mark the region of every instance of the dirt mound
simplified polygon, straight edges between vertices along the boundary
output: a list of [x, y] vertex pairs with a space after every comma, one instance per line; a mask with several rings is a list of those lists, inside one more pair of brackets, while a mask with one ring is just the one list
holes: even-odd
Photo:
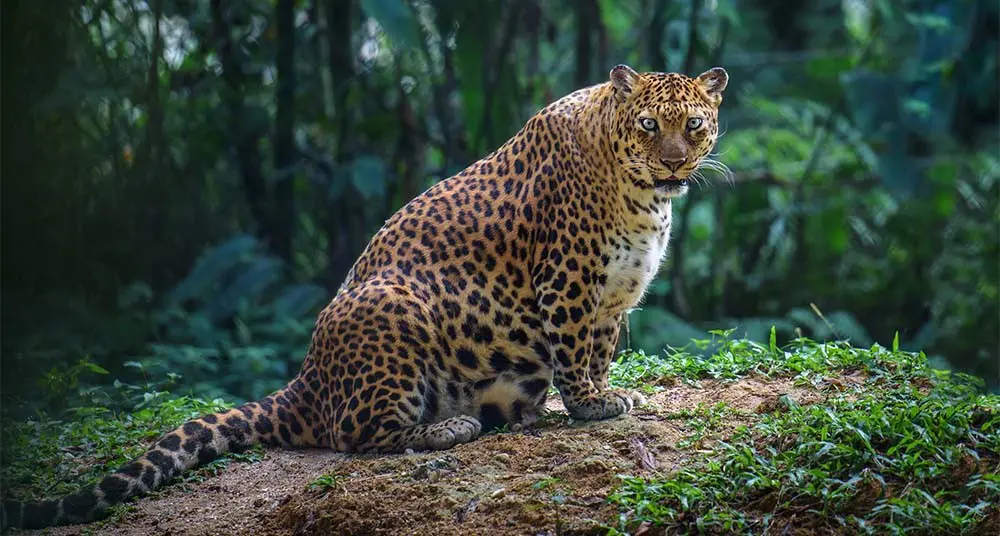
[[[525, 432], [491, 434], [448, 451], [388, 456], [346, 456], [327, 451], [269, 451], [259, 463], [233, 463], [219, 475], [200, 482], [177, 485], [138, 501], [132, 511], [103, 526], [71, 526], [45, 532], [49, 534], [179, 535], [252, 534], [256, 535], [383, 534], [441, 535], [446, 534], [603, 534], [603, 526], [616, 526], [619, 511], [604, 500], [618, 483], [617, 475], [665, 475], [684, 465], [705, 444], [755, 420], [758, 413], [775, 410], [780, 395], [787, 395], [802, 405], [823, 398], [820, 392], [795, 386], [788, 380], [748, 378], [733, 383], [703, 382], [701, 386], [673, 385], [650, 397], [649, 403], [626, 416], [602, 422], [571, 422], [556, 399], [549, 403], [551, 410], [534, 429]], [[701, 404], [708, 408], [725, 401], [729, 410], [713, 417], [709, 426], [689, 424], [690, 412]]]

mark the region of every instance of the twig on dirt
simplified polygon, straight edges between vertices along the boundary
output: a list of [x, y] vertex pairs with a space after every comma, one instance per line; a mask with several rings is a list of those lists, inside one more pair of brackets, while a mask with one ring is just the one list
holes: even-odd
[[658, 465], [651, 452], [649, 451], [641, 440], [637, 438], [633, 438], [631, 442], [632, 451], [636, 458], [638, 464], [640, 468], [645, 470], [654, 471], [657, 469]]

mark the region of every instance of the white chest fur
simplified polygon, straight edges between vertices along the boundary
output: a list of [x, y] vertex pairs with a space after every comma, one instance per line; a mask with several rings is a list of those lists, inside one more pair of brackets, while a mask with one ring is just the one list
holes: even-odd
[[649, 285], [657, 274], [667, 252], [671, 219], [671, 209], [668, 203], [658, 214], [653, 214], [649, 224], [640, 230], [625, 233], [617, 239], [618, 243], [610, 254], [609, 262], [606, 268], [607, 281], [600, 305], [600, 316], [608, 318], [635, 307], [640, 303]]

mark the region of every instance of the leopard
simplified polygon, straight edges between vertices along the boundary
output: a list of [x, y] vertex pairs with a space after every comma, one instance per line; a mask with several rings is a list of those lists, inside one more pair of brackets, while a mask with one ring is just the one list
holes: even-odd
[[625, 314], [639, 305], [666, 255], [672, 220], [672, 200], [686, 194], [699, 169], [708, 164], [719, 134], [718, 113], [729, 78], [725, 69], [716, 66], [693, 78], [682, 73], [638, 72], [627, 65], [616, 65], [605, 82], [574, 91], [542, 108], [499, 148], [449, 178], [437, 182], [394, 213], [372, 237], [328, 305], [318, 314], [305, 359], [297, 375], [277, 392], [235, 408], [191, 420], [160, 437], [145, 452], [91, 486], [60, 498], [33, 502], [6, 500], [3, 504], [3, 526], [33, 528], [95, 521], [112, 507], [157, 489], [184, 471], [256, 445], [284, 448], [326, 448], [346, 453], [402, 453], [447, 449], [472, 441], [485, 430], [532, 426], [543, 412], [553, 385], [571, 419], [595, 421], [624, 415], [645, 401], [640, 393], [610, 387], [608, 379]]

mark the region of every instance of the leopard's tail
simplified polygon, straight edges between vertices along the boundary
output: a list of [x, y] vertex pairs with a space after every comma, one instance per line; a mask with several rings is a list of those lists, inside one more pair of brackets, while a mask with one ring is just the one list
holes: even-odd
[[143, 454], [94, 485], [62, 498], [37, 502], [4, 501], [0, 510], [0, 531], [8, 527], [35, 528], [89, 522], [104, 517], [110, 507], [159, 488], [183, 471], [210, 462], [224, 453], [241, 451], [258, 444], [291, 447], [320, 446], [314, 435], [314, 416], [310, 407], [297, 394], [302, 382], [293, 382], [284, 388], [258, 401], [249, 403], [231, 410], [194, 419], [166, 434]]

